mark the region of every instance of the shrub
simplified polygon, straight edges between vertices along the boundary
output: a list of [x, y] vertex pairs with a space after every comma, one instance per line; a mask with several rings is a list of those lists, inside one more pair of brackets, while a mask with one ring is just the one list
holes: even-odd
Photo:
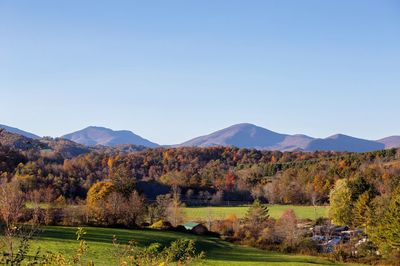
[[205, 253], [201, 252], [198, 256], [196, 253], [196, 249], [194, 240], [184, 239], [179, 239], [171, 243], [170, 247], [165, 248], [164, 250], [165, 258], [167, 262], [178, 262], [178, 265], [181, 265], [189, 263], [193, 260], [197, 258], [203, 258]]
[[138, 247], [136, 242], [132, 241], [127, 245], [118, 245], [115, 238], [114, 241], [114, 245], [117, 249], [117, 253], [116, 255], [120, 261], [120, 265], [144, 266], [175, 265], [181, 265], [179, 266], [189, 265], [194, 262], [201, 261], [205, 256], [203, 252], [197, 253], [195, 246], [195, 242], [193, 240], [185, 239], [180, 239], [173, 242], [168, 246], [162, 249], [161, 243], [153, 243], [144, 248]]
[[318, 247], [317, 243], [310, 238], [305, 238], [301, 240], [300, 240], [297, 246], [297, 252], [298, 252], [305, 255], [316, 255], [318, 252]]
[[161, 230], [162, 229], [168, 229], [172, 228], [172, 225], [167, 221], [160, 220], [152, 224], [149, 228], [153, 229], [157, 229]]

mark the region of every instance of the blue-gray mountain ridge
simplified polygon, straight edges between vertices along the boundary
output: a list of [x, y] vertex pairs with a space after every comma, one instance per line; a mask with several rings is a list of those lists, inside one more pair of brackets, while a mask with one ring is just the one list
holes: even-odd
[[[225, 146], [232, 146], [242, 148], [252, 148], [266, 150], [293, 151], [314, 151], [318, 150], [323, 151], [338, 151], [363, 152], [400, 147], [400, 136], [392, 136], [377, 140], [367, 140], [341, 134], [337, 134], [326, 138], [314, 138], [306, 135], [298, 134], [292, 135], [279, 133], [248, 123], [243, 123], [231, 126], [204, 136], [198, 137], [177, 145], [171, 145], [175, 147], [191, 146], [196, 147]], [[112, 147], [123, 144], [128, 144], [144, 146], [150, 148], [159, 147], [160, 145], [135, 134], [132, 131], [122, 130], [115, 131], [108, 128], [91, 126], [81, 130], [67, 134], [61, 137], [87, 146], [103, 145]], [[4, 128], [7, 131], [35, 139], [41, 138], [34, 134], [12, 127], [0, 125], [0, 128]]]
[[199, 147], [220, 146], [233, 146], [241, 148], [251, 148], [267, 150], [293, 151], [297, 150], [310, 151], [338, 151], [363, 152], [383, 149], [387, 148], [400, 147], [400, 136], [394, 136], [378, 140], [367, 140], [339, 134], [324, 138], [315, 138], [305, 135], [296, 134], [296, 135], [281, 134], [252, 124], [245, 123], [234, 125], [229, 127], [215, 132], [208, 135], [198, 137], [178, 145], [179, 146], [195, 146]]

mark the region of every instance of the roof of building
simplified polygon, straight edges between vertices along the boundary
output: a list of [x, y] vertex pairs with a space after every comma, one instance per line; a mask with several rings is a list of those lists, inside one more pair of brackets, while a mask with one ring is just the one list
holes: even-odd
[[195, 227], [199, 225], [200, 225], [200, 223], [194, 222], [188, 222], [182, 225], [188, 230], [191, 230]]
[[334, 238], [330, 240], [327, 242], [327, 245], [334, 246], [340, 244], [341, 240], [341, 238]]

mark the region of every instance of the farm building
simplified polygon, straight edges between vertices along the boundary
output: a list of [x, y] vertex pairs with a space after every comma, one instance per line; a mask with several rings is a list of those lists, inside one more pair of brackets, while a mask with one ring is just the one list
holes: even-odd
[[201, 235], [207, 233], [208, 231], [208, 230], [203, 224], [195, 222], [189, 222], [182, 225], [184, 226], [186, 230], [190, 231], [195, 234]]

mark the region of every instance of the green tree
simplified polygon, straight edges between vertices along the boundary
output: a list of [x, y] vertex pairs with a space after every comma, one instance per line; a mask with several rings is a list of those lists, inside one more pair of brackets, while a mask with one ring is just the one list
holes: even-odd
[[377, 220], [376, 227], [371, 230], [371, 238], [374, 243], [379, 247], [380, 251], [384, 254], [388, 254], [394, 251], [400, 252], [400, 186], [394, 192], [390, 200], [389, 204], [383, 214], [383, 217]]
[[180, 197], [180, 193], [179, 189], [175, 188], [172, 192], [172, 197], [170, 201], [166, 210], [168, 219], [170, 223], [174, 226], [178, 226], [180, 224], [184, 221], [184, 217], [185, 215], [183, 210], [184, 204], [181, 202]]
[[364, 192], [364, 193], [360, 195], [360, 196], [354, 205], [353, 214], [353, 226], [360, 228], [363, 228], [366, 233], [371, 222], [371, 216], [370, 218], [371, 213], [370, 198], [369, 192]]
[[122, 193], [127, 199], [134, 190], [136, 186], [136, 179], [133, 175], [131, 171], [124, 165], [122, 164], [120, 165], [114, 169], [111, 175], [111, 179], [114, 185], [117, 192]]
[[335, 186], [330, 193], [330, 201], [329, 216], [335, 224], [344, 225], [352, 225], [352, 202], [351, 197], [352, 195], [346, 179], [340, 179], [336, 181]]
[[253, 244], [260, 240], [260, 238], [269, 221], [269, 211], [267, 206], [262, 204], [259, 200], [255, 200], [248, 210], [244, 219], [244, 237], [248, 244]]
[[348, 186], [351, 192], [352, 197], [352, 201], [357, 201], [357, 200], [363, 193], [368, 192], [369, 192], [370, 195], [376, 194], [375, 190], [374, 189], [363, 177], [359, 176], [355, 178], [348, 182]]
[[269, 217], [269, 210], [267, 206], [268, 205], [262, 204], [259, 200], [255, 200], [248, 210], [245, 217], [245, 221], [247, 224], [251, 224], [255, 226], [259, 225], [266, 221]]

